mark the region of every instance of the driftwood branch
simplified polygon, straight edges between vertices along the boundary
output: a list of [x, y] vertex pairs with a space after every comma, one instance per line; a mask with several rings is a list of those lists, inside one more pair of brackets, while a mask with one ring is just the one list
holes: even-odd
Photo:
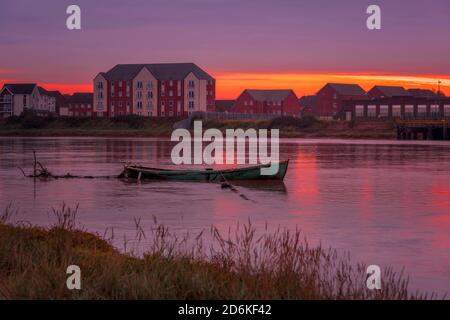
[[28, 177], [27, 176], [24, 170], [19, 166], [18, 167], [18, 168], [22, 173], [24, 176], [24, 177]]
[[54, 175], [40, 162], [37, 159], [36, 151], [33, 151], [33, 173], [28, 175], [26, 173], [21, 167], [17, 167], [22, 173], [26, 177], [30, 178], [51, 179], [103, 179], [120, 178], [120, 176], [83, 176], [73, 175], [69, 173], [62, 175]]

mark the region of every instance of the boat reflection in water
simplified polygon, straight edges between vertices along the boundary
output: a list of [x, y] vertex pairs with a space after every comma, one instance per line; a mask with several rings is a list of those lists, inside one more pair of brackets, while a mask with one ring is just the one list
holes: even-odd
[[265, 180], [255, 181], [249, 180], [245, 181], [244, 180], [240, 181], [233, 181], [233, 185], [237, 187], [247, 188], [248, 189], [258, 191], [276, 192], [278, 193], [287, 194], [287, 189], [285, 184], [284, 181], [278, 180]]

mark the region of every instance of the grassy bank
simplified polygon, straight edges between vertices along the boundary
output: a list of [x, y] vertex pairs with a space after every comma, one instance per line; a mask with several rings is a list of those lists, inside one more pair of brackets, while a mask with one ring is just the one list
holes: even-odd
[[[215, 246], [210, 248], [203, 244], [203, 234], [194, 238], [174, 236], [164, 226], [156, 225], [146, 232], [136, 223], [137, 236], [146, 238], [149, 250], [141, 257], [121, 253], [100, 236], [77, 230], [74, 221], [77, 212], [64, 207], [59, 211], [55, 211], [56, 223], [47, 229], [25, 225], [11, 225], [6, 222], [12, 211], [8, 210], [0, 217], [0, 298], [73, 299], [77, 298], [100, 299], [424, 299], [427, 295], [409, 294], [407, 282], [403, 276], [388, 269], [382, 272], [382, 291], [371, 291], [366, 288], [365, 265], [353, 265], [347, 256], [341, 256], [334, 250], [321, 247], [311, 247], [299, 232], [290, 232], [281, 230], [258, 237], [250, 224], [239, 228], [233, 236], [224, 239], [215, 228], [211, 229]], [[81, 269], [82, 289], [71, 291], [66, 288], [66, 268], [70, 265], [78, 265]]]
[[[71, 118], [60, 119], [56, 118], [42, 118], [31, 115], [20, 116], [0, 121], [0, 136], [84, 136], [139, 137], [170, 137], [173, 131], [174, 124], [182, 119], [176, 118], [147, 118], [135, 116], [124, 116], [111, 119]], [[390, 122], [355, 122], [333, 121], [322, 121], [309, 117], [300, 119], [284, 117], [266, 121], [252, 120], [214, 120], [204, 121], [204, 128], [217, 128], [222, 130], [240, 128], [245, 129], [249, 128], [262, 129], [280, 129], [280, 137], [323, 138], [375, 139], [395, 139], [394, 125]]]

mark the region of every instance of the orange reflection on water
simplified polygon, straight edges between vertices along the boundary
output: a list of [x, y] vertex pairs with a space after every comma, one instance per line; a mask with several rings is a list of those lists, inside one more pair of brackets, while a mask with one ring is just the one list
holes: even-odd
[[308, 152], [304, 150], [300, 150], [297, 154], [295, 161], [297, 165], [293, 168], [295, 177], [293, 180], [296, 184], [294, 188], [291, 189], [292, 194], [298, 199], [301, 199], [302, 202], [315, 203], [317, 202], [319, 195], [318, 183], [317, 178], [317, 163], [316, 154], [313, 152]]
[[361, 203], [360, 201], [361, 207], [360, 207], [362, 215], [364, 217], [365, 217], [369, 215], [373, 215], [374, 211], [374, 203], [373, 205], [374, 200], [373, 179], [373, 174], [369, 169], [365, 169], [363, 173], [362, 180], [361, 188], [362, 192], [361, 197]]

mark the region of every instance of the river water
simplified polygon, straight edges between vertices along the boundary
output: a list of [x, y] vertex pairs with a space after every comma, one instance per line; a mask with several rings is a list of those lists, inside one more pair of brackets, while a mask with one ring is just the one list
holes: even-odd
[[40, 161], [55, 174], [69, 173], [80, 175], [114, 175], [119, 173], [125, 163], [134, 163], [164, 166], [171, 164], [170, 153], [173, 145], [169, 140], [137, 138], [0, 138], [0, 209], [11, 203], [19, 212], [15, 219], [45, 226], [54, 221], [50, 208], [58, 208], [63, 201], [72, 208], [79, 204], [78, 222], [88, 230], [104, 234], [114, 229], [115, 239], [130, 239], [136, 236], [135, 218], [140, 218], [143, 229], [153, 224], [153, 217], [174, 231], [195, 233], [210, 229], [211, 224], [224, 231], [250, 219], [257, 229], [284, 227], [301, 229], [311, 243], [332, 247], [350, 253], [352, 260], [383, 266], [389, 265], [410, 275], [410, 288], [442, 293], [450, 291], [450, 142], [420, 142], [282, 139], [280, 147], [281, 158], [291, 160], [284, 184], [245, 184], [237, 187], [250, 201], [229, 190], [222, 190], [219, 185], [203, 183], [174, 182], [127, 183], [115, 179], [105, 180], [63, 180], [44, 182], [24, 178], [16, 166], [20, 166], [28, 172], [32, 170], [32, 150], [36, 150]]

